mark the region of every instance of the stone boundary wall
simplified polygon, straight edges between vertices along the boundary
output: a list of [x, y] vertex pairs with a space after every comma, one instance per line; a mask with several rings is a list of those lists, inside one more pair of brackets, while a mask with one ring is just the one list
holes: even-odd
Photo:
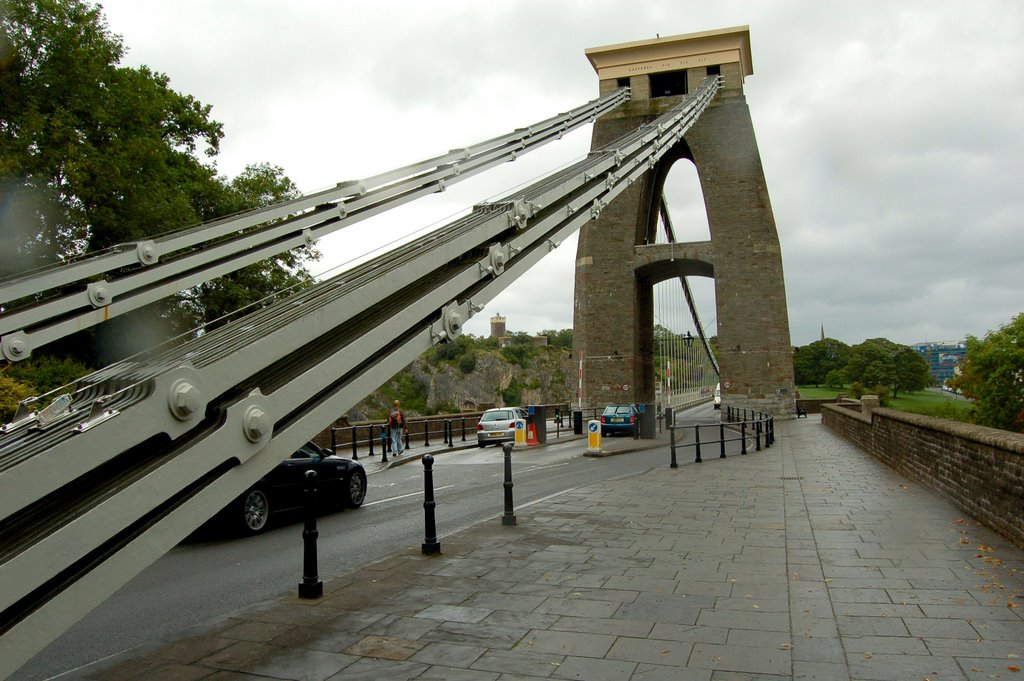
[[858, 405], [822, 405], [823, 424], [906, 477], [925, 486], [945, 498], [976, 520], [986, 525], [1019, 547], [1024, 549], [1024, 435], [995, 429], [883, 408], [862, 414]]
[[826, 398], [805, 398], [801, 397], [796, 399], [796, 404], [798, 409], [802, 408], [808, 414], [816, 414], [821, 413], [821, 409], [824, 404], [834, 404], [837, 402], [837, 398], [832, 397]]

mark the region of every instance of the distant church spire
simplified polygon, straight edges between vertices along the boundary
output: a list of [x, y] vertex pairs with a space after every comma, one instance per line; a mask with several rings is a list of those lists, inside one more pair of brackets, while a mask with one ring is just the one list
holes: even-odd
[[820, 340], [824, 341], [826, 337], [825, 334], [823, 324], [822, 322], [821, 329], [821, 335]]

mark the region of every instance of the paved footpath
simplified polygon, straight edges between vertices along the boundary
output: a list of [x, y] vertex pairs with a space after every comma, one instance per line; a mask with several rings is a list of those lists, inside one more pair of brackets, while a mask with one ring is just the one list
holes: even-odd
[[778, 679], [932, 680], [1024, 678], [1024, 553], [921, 487], [899, 476], [829, 432], [814, 418], [778, 423], [776, 444], [768, 450], [695, 464], [681, 453], [679, 468], [662, 467], [625, 478], [589, 485], [516, 511], [518, 525], [506, 528], [495, 519], [441, 539], [442, 556], [423, 557], [418, 546], [354, 573], [326, 578], [324, 598], [310, 602], [293, 597], [257, 604], [226, 620], [78, 672], [83, 680], [213, 680], [274, 679], [504, 681], [551, 679], [659, 681]]

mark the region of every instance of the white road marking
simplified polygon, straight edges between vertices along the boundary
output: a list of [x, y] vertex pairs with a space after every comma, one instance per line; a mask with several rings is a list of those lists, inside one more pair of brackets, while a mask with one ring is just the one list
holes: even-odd
[[[419, 492], [411, 493], [363, 504], [362, 506], [365, 507], [376, 505], [402, 499], [417, 496], [422, 496], [423, 492]], [[445, 485], [434, 489], [434, 492], [445, 489], [455, 487], [455, 485]]]

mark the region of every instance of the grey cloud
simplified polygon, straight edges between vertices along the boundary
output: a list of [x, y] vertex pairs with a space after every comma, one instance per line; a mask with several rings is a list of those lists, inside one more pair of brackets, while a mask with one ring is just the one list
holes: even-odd
[[[567, 109], [597, 95], [597, 81], [583, 53], [587, 47], [745, 24], [750, 25], [754, 70], [745, 87], [782, 243], [793, 342], [801, 345], [816, 339], [823, 323], [828, 334], [850, 343], [883, 335], [901, 343], [982, 335], [1020, 313], [1019, 254], [1024, 252], [1022, 177], [1024, 83], [1014, 67], [1024, 56], [1024, 6], [1012, 0], [964, 4], [950, 0], [842, 3], [787, 0], [680, 5], [677, 0], [559, 2], [525, 1], [336, 3], [193, 2], [109, 0], [103, 4], [113, 31], [123, 33], [132, 57], [170, 75], [174, 86], [210, 104], [228, 132], [220, 165], [227, 172], [259, 159], [280, 163], [305, 191], [480, 140]], [[543, 298], [544, 287], [563, 290], [573, 284], [573, 258], [542, 263], [501, 298], [501, 311], [528, 331], [571, 326], [571, 305]], [[700, 195], [693, 189], [669, 187], [676, 223], [694, 238], [706, 238]], [[542, 171], [531, 161], [501, 170], [505, 181], [520, 182]], [[715, 319], [712, 283], [698, 282], [703, 322]], [[456, 194], [466, 204], [504, 191], [497, 183], [480, 179], [478, 196]], [[585, 138], [559, 157], [564, 162], [587, 150]]]

